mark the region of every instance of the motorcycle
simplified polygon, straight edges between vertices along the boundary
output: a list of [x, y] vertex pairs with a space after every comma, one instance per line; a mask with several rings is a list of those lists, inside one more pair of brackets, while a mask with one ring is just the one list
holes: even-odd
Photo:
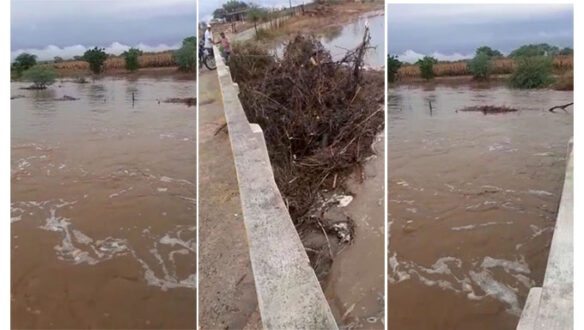
[[204, 41], [199, 42], [199, 67], [202, 67], [204, 64], [206, 68], [210, 70], [215, 70], [216, 68], [216, 64], [212, 48], [205, 48], [204, 45]]

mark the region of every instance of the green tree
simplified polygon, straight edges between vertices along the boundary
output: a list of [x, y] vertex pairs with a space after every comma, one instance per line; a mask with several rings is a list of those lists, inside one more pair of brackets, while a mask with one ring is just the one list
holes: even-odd
[[559, 51], [559, 55], [573, 55], [573, 48], [567, 47], [563, 48], [563, 49]]
[[224, 8], [218, 8], [213, 11], [213, 18], [218, 19], [224, 18], [225, 17], [227, 12], [226, 11]]
[[427, 80], [434, 78], [433, 66], [438, 62], [434, 57], [429, 56], [425, 56], [425, 57], [417, 61], [416, 64], [420, 67], [421, 77]]
[[491, 57], [488, 52], [477, 52], [477, 53], [473, 59], [468, 63], [468, 68], [471, 73], [475, 79], [480, 80], [484, 80], [488, 79], [490, 74], [491, 68]]
[[551, 56], [524, 56], [517, 59], [517, 65], [510, 78], [510, 83], [512, 87], [526, 89], [547, 87], [553, 82], [552, 74], [553, 66], [553, 60]]
[[174, 54], [175, 60], [180, 70], [185, 71], [191, 71], [196, 69], [197, 55], [197, 44], [196, 37], [188, 37], [183, 40], [181, 48], [177, 50]]
[[230, 13], [242, 10], [249, 8], [249, 6], [246, 2], [242, 1], [232, 0], [228, 0], [222, 7], [226, 13]]
[[388, 82], [393, 82], [395, 81], [397, 77], [397, 73], [402, 64], [402, 62], [398, 60], [397, 56], [389, 55], [387, 57], [387, 66], [388, 78]]
[[24, 80], [33, 82], [35, 88], [40, 89], [45, 89], [49, 85], [53, 84], [57, 76], [56, 72], [52, 68], [45, 66], [41, 66], [37, 65], [23, 72], [23, 76]]
[[139, 56], [143, 54], [144, 53], [140, 50], [136, 48], [130, 48], [129, 50], [122, 53], [122, 55], [124, 58], [126, 69], [130, 71], [135, 71], [139, 69]]
[[477, 49], [475, 54], [478, 55], [479, 53], [483, 53], [487, 55], [489, 58], [496, 57], [502, 57], [503, 55], [500, 51], [490, 48], [492, 47], [485, 46], [484, 46], [477, 48]]
[[105, 49], [103, 48], [94, 47], [94, 48], [86, 51], [83, 56], [83, 60], [89, 63], [90, 69], [93, 73], [98, 74], [102, 72], [104, 65], [106, 59], [108, 55], [105, 53]]
[[21, 53], [16, 57], [14, 61], [11, 65], [11, 77], [16, 79], [20, 77], [24, 71], [36, 65], [36, 55], [25, 53]]
[[267, 15], [267, 11], [263, 8], [257, 6], [253, 6], [248, 10], [247, 15], [247, 20], [253, 23], [256, 35], [256, 39], [258, 36], [258, 32], [257, 23], [266, 19]]
[[558, 47], [550, 45], [546, 43], [540, 44], [534, 44], [524, 45], [515, 50], [510, 53], [509, 57], [519, 57], [540, 56], [553, 56], [557, 55], [560, 51]]

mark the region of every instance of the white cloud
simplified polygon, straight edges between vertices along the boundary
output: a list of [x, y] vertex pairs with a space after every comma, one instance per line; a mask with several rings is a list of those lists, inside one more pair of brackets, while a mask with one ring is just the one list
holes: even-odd
[[[11, 52], [12, 61], [15, 57], [24, 52], [36, 55], [38, 60], [53, 60], [56, 55], [64, 59], [70, 59], [77, 55], [81, 56], [89, 48], [82, 45], [74, 45], [61, 48], [54, 45], [50, 45], [41, 49], [21, 49]], [[180, 48], [180, 44], [171, 45], [161, 44], [154, 46], [152, 46], [141, 43], [133, 46], [145, 52], [157, 52], [176, 49]], [[106, 53], [118, 55], [132, 47], [118, 42], [115, 42], [105, 48]]]
[[422, 54], [410, 49], [399, 55], [398, 54], [398, 59], [403, 62], [409, 63], [413, 63], [427, 55], [431, 56], [435, 58], [440, 61], [455, 61], [473, 58], [474, 54], [462, 54], [458, 53], [448, 54], [443, 54], [439, 52], [434, 52], [430, 54]]

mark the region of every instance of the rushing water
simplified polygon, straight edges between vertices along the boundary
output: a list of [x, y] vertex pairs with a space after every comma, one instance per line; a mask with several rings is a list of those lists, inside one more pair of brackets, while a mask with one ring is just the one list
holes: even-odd
[[[11, 223], [12, 279], [11, 290], [13, 327], [28, 328], [174, 328], [194, 327], [196, 278], [195, 247], [195, 109], [182, 104], [159, 102], [171, 97], [194, 97], [195, 81], [179, 81], [167, 78], [128, 81], [124, 79], [103, 79], [84, 84], [58, 82], [44, 91], [22, 90], [23, 84], [11, 83], [11, 97], [22, 96], [11, 101], [12, 138], [11, 145]], [[79, 98], [73, 101], [56, 101], [65, 95]]]
[[[541, 285], [544, 273], [564, 176], [567, 146], [573, 132], [573, 115], [565, 112], [550, 113], [546, 110], [552, 106], [572, 102], [573, 93], [547, 90], [513, 90], [502, 87], [483, 89], [443, 87], [430, 88], [412, 87], [399, 87], [388, 91], [388, 202], [390, 227], [389, 264], [389, 327], [397, 329], [514, 329], [530, 287]], [[517, 108], [519, 112], [493, 115], [476, 112], [455, 112], [460, 109], [471, 105], [503, 105]]]

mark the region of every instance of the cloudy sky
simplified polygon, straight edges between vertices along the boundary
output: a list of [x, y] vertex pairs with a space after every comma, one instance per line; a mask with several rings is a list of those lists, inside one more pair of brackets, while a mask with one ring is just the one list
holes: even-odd
[[[219, 8], [222, 4], [227, 2], [227, 0], [199, 0], [199, 10], [201, 14], [200, 19], [203, 21], [207, 21], [212, 18], [212, 14], [215, 9]], [[263, 7], [269, 7], [273, 8], [284, 7], [289, 7], [291, 1], [293, 7], [304, 3], [309, 3], [313, 0], [250, 0], [252, 1], [245, 1]]]
[[432, 55], [443, 60], [454, 60], [472, 57], [475, 49], [483, 45], [488, 45], [506, 54], [522, 45], [532, 43], [547, 43], [561, 47], [573, 47], [573, 5], [543, 5], [539, 4], [519, 5], [455, 5], [391, 4], [387, 6], [388, 26], [388, 50], [390, 54], [398, 55], [401, 61], [412, 62], [426, 55]]
[[55, 56], [69, 58], [75, 55], [81, 55], [86, 49], [95, 46], [106, 47], [108, 52], [120, 53], [132, 46], [138, 46], [142, 49], [149, 51], [170, 49], [180, 44], [184, 38], [195, 33], [196, 25], [196, 0], [29, 0], [11, 0], [11, 57], [14, 58], [20, 52], [25, 51], [37, 54], [40, 59], [51, 59]]

